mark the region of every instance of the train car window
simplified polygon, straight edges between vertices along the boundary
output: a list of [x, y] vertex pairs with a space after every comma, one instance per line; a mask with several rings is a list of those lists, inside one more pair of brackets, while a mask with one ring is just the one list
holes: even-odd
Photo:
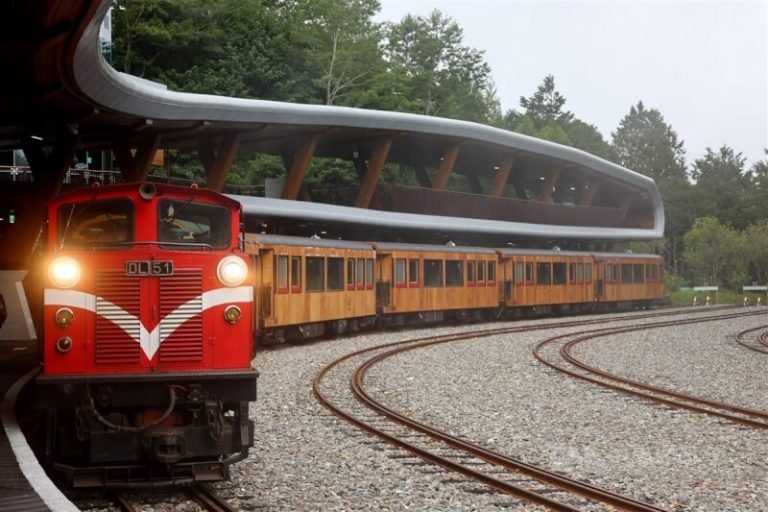
[[439, 287], [443, 286], [443, 264], [442, 260], [424, 260], [424, 287]]
[[476, 262], [470, 260], [467, 264], [467, 284], [469, 287], [473, 287], [476, 285], [475, 274]]
[[117, 248], [124, 248], [126, 243], [134, 240], [134, 206], [129, 198], [73, 204], [65, 204], [58, 208], [58, 247], [65, 248], [96, 246], [113, 246]]
[[419, 287], [419, 260], [410, 259], [408, 262], [408, 275], [409, 287]]
[[277, 276], [276, 280], [277, 290], [278, 293], [288, 293], [289, 290], [288, 285], [288, 256], [282, 255], [277, 257]]
[[552, 285], [552, 267], [551, 263], [547, 262], [538, 262], [536, 265], [536, 281], [537, 285]]
[[633, 283], [632, 272], [632, 264], [621, 264], [621, 283]]
[[477, 276], [478, 286], [484, 286], [486, 281], [485, 276], [486, 261], [477, 261]]
[[635, 264], [633, 271], [633, 283], [644, 283], [644, 265], [640, 264]]
[[617, 282], [618, 280], [617, 264], [607, 263], [605, 266], [605, 281], [609, 283]]
[[402, 288], [406, 287], [406, 259], [395, 259], [395, 267], [394, 271], [395, 277], [395, 288]]
[[359, 257], [356, 261], [356, 287], [358, 290], [365, 289], [365, 260]]
[[308, 292], [324, 291], [325, 287], [324, 276], [325, 278], [325, 262], [323, 257], [306, 257], [306, 288]]
[[561, 262], [556, 262], [552, 264], [552, 280], [553, 284], [558, 285], [562, 285], [567, 283], [567, 277], [566, 264]]
[[525, 278], [526, 284], [531, 285], [533, 284], [533, 264], [532, 262], [530, 263], [525, 263]]
[[655, 282], [657, 279], [657, 269], [656, 265], [649, 264], [647, 265], [646, 266], [646, 273], [647, 281], [650, 282]]
[[300, 256], [291, 256], [291, 293], [301, 293], [302, 289], [301, 279], [302, 271], [302, 265]]
[[487, 267], [487, 285], [491, 286], [495, 284], [496, 276], [496, 263], [489, 260]]
[[588, 263], [584, 265], [584, 283], [588, 283], [592, 282], [592, 263]]
[[344, 289], [344, 258], [329, 257], [327, 260], [327, 289], [330, 291], [340, 291]]
[[572, 263], [568, 265], [569, 271], [569, 283], [577, 283], [578, 281], [576, 276], [577, 270], [577, 264], [573, 263]]
[[457, 287], [464, 285], [464, 262], [462, 261], [450, 260], [445, 262], [446, 268], [446, 286]]
[[158, 212], [157, 241], [162, 242], [167, 242], [170, 247], [184, 249], [184, 244], [188, 244], [188, 248], [195, 249], [197, 244], [206, 244], [216, 248], [224, 248], [230, 246], [231, 232], [230, 226], [231, 210], [222, 206], [205, 204], [173, 199], [163, 199], [158, 202]]
[[523, 271], [523, 262], [514, 262], [514, 282], [517, 284], [521, 284], [524, 282], [525, 278]]
[[585, 265], [582, 263], [577, 263], [576, 266], [576, 282], [578, 283], [582, 283], [586, 282], [584, 270], [585, 272]]
[[366, 259], [366, 266], [365, 281], [366, 289], [374, 289], [374, 259]]
[[347, 261], [347, 290], [355, 290], [355, 259], [350, 257]]

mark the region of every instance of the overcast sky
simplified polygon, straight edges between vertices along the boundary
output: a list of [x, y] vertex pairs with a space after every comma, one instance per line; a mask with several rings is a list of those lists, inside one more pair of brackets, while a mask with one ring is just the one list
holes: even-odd
[[554, 75], [557, 89], [567, 100], [565, 107], [581, 119], [597, 126], [608, 142], [619, 122], [640, 99], [647, 107], [656, 108], [684, 141], [689, 163], [703, 155], [707, 146], [716, 149], [726, 143], [747, 158], [749, 164], [764, 157], [763, 148], [768, 148], [768, 0], [380, 0], [382, 8], [378, 20], [398, 21], [407, 14], [425, 15], [435, 9], [456, 20], [463, 29], [465, 45], [485, 51], [503, 108], [520, 109], [519, 97], [532, 95], [547, 73]]

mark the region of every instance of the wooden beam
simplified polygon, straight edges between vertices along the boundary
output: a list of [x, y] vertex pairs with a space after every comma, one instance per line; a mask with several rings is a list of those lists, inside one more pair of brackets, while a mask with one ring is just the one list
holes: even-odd
[[120, 145], [115, 145], [116, 152], [115, 152], [124, 182], [142, 181], [146, 180], [154, 158], [162, 137], [159, 133], [145, 138], [141, 142], [135, 149]]
[[438, 169], [438, 172], [433, 185], [433, 189], [438, 190], [443, 190], [447, 184], [454, 167], [460, 151], [460, 146], [457, 144], [447, 148]]
[[580, 203], [580, 206], [591, 206], [595, 196], [599, 188], [599, 182], [588, 182], [586, 190], [583, 192]]
[[355, 201], [355, 207], [368, 208], [374, 193], [379, 177], [387, 159], [392, 143], [393, 138], [388, 138], [375, 146], [368, 164], [369, 165]]
[[552, 194], [552, 190], [556, 185], [560, 175], [560, 168], [556, 168], [551, 171], [544, 181], [538, 197], [538, 201], [545, 202], [549, 200]]
[[207, 180], [206, 187], [218, 192], [222, 191], [225, 183], [227, 174], [238, 152], [241, 134], [237, 133], [232, 133], [224, 136], [220, 144], [213, 163], [211, 167], [207, 169]]
[[306, 172], [310, 164], [317, 145], [317, 136], [312, 134], [299, 149], [292, 160], [281, 197], [283, 199], [296, 200], [302, 188]]
[[496, 173], [489, 195], [495, 197], [500, 197], [508, 181], [514, 162], [514, 157], [510, 156], [502, 161]]
[[45, 223], [46, 210], [43, 206], [60, 193], [63, 180], [73, 161], [76, 149], [80, 141], [80, 136], [75, 133], [66, 133], [55, 140], [49, 153], [45, 152], [41, 146], [27, 140], [22, 143], [24, 152], [35, 179], [34, 196], [16, 211], [16, 222], [9, 226], [2, 240], [4, 250], [0, 252], [0, 267], [8, 269], [21, 268], [28, 268]]

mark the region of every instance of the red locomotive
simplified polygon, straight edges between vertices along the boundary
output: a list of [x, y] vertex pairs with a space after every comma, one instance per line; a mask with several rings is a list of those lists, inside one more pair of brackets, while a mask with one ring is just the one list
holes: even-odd
[[251, 270], [250, 259], [243, 256], [240, 203], [208, 190], [148, 183], [83, 188], [57, 198], [48, 206], [48, 269], [44, 295], [44, 368], [37, 385], [38, 403], [45, 411], [47, 440], [46, 461], [74, 487], [168, 485], [227, 479], [230, 464], [245, 457], [253, 442], [253, 424], [248, 418], [248, 404], [256, 398], [257, 372], [251, 367], [253, 327], [253, 289], [248, 280]]

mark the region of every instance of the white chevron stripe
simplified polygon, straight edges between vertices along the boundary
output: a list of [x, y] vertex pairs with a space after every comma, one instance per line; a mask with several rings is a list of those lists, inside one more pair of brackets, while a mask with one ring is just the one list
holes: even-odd
[[[124, 310], [120, 307], [99, 297], [101, 311], [108, 310], [102, 316], [121, 328], [132, 339], [139, 344], [149, 360], [153, 358], [163, 341], [172, 335], [180, 326], [199, 312], [197, 305], [202, 301], [202, 311], [224, 304], [248, 302], [253, 302], [253, 288], [249, 286], [241, 286], [233, 288], [221, 288], [207, 291], [202, 294], [179, 306], [165, 317], [158, 324], [150, 333], [141, 322], [139, 339], [131, 332], [135, 326], [135, 322], [140, 319]], [[44, 296], [45, 305], [70, 307], [82, 309], [96, 313], [97, 296], [80, 291], [52, 289], [45, 289]], [[160, 327], [163, 323], [162, 335]], [[166, 318], [170, 321], [163, 322]]]

